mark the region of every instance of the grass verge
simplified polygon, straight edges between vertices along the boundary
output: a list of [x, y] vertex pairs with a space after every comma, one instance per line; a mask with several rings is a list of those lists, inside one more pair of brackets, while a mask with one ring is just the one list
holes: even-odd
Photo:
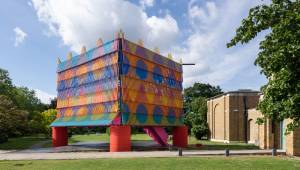
[[286, 157], [280, 157], [255, 156], [251, 157], [231, 157], [227, 158], [223, 157], [195, 157], [183, 158], [146, 158], [102, 159], [68, 160], [45, 160], [23, 161], [0, 161], [0, 169], [22, 169], [26, 170], [39, 169], [64, 169], [62, 170], [74, 169], [78, 170], [85, 169], [107, 169], [111, 170], [118, 169], [125, 169], [135, 170], [145, 169], [176, 170], [189, 169], [187, 170], [200, 169], [267, 169], [277, 170], [284, 169], [300, 169], [300, 160]]

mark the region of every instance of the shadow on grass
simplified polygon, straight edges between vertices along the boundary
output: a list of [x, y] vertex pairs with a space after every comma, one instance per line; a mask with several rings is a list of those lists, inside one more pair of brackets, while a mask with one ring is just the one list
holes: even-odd
[[3, 143], [0, 144], [0, 149], [3, 150], [18, 150], [27, 149], [31, 147], [33, 145], [37, 143], [45, 141], [50, 139], [48, 139], [41, 135], [38, 135], [34, 136], [27, 136], [23, 137], [9, 138], [7, 142]]
[[[259, 149], [259, 147], [254, 145], [255, 144], [235, 143], [230, 143], [228, 144], [220, 142], [215, 142], [207, 140], [197, 140], [193, 137], [189, 137], [189, 146], [186, 150], [223, 150], [227, 149], [234, 150], [241, 150], [245, 149], [248, 150], [255, 149]], [[38, 143], [44, 142], [46, 142], [44, 144], [40, 146], [41, 148], [46, 147], [52, 147], [51, 140], [45, 138], [44, 136], [38, 135], [34, 135], [36, 136], [31, 136], [14, 138], [10, 138], [8, 142], [0, 144], [0, 149], [3, 150], [16, 150], [27, 149], [34, 145]], [[99, 135], [92, 134], [90, 135], [75, 135], [68, 139], [69, 140], [69, 144], [72, 144], [80, 142], [105, 142], [109, 143], [109, 137], [107, 134], [103, 134]], [[153, 140], [147, 135], [145, 134], [133, 134], [131, 137], [131, 141], [135, 142], [139, 141], [143, 141], [148, 142]], [[171, 139], [167, 142], [172, 145], [172, 143]], [[48, 140], [49, 142], [44, 141]]]
[[32, 162], [27, 162], [29, 163], [18, 163], [14, 164], [14, 166], [21, 167], [25, 166], [26, 165], [32, 165]]

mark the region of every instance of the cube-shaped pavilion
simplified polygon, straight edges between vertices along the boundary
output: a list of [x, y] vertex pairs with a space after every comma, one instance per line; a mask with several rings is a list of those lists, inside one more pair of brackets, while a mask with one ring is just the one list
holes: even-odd
[[58, 63], [57, 75], [58, 73], [57, 88], [58, 93], [57, 100], [57, 119], [51, 124], [53, 131], [53, 146], [60, 146], [67, 145], [67, 127], [88, 126], [110, 126], [110, 151], [127, 151], [131, 149], [130, 138], [130, 126], [142, 126], [147, 133], [158, 143], [162, 145], [167, 145], [167, 138], [168, 136], [163, 127], [173, 126], [173, 145], [184, 148], [187, 144], [187, 129], [183, 123], [184, 116], [183, 111], [182, 80], [182, 65], [172, 60], [146, 48], [141, 44], [136, 44], [125, 39], [123, 33], [119, 33], [117, 38], [106, 43], [98, 42], [96, 47], [87, 51], [83, 50], [79, 56], [70, 57], [65, 61]]

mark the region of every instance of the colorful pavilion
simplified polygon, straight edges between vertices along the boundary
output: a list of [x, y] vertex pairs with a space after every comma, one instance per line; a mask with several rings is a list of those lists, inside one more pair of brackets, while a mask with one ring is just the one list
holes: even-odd
[[58, 93], [57, 100], [57, 116], [55, 121], [51, 124], [52, 128], [53, 147], [68, 145], [67, 127], [71, 127], [84, 126], [88, 127], [95, 126], [110, 126], [110, 151], [127, 151], [131, 150], [131, 144], [130, 140], [131, 132], [131, 126], [140, 126], [158, 143], [163, 146], [168, 145], [167, 141], [168, 137], [164, 127], [173, 126], [173, 145], [179, 147], [187, 147], [187, 129], [182, 122], [184, 117], [183, 110], [182, 81], [182, 65], [169, 58], [163, 56], [158, 53], [143, 47], [142, 43], [136, 44], [125, 39], [124, 33], [120, 32], [114, 40], [104, 43], [100, 40], [97, 41], [97, 46], [87, 51], [83, 48], [81, 54], [73, 57], [70, 55], [66, 61], [59, 62], [57, 72], [58, 76], [57, 83], [57, 89]]

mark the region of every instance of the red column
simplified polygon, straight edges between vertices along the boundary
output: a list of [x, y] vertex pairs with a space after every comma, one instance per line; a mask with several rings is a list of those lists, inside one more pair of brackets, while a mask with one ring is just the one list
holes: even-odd
[[129, 126], [116, 126], [112, 125], [111, 127], [110, 125], [110, 152], [118, 152], [127, 151], [131, 151], [131, 143], [130, 139], [131, 135], [131, 127]]
[[67, 127], [52, 127], [52, 143], [53, 147], [65, 146], [68, 145], [68, 132]]
[[177, 147], [184, 148], [186, 148], [188, 145], [188, 128], [185, 126], [178, 126], [173, 128], [173, 145]]

